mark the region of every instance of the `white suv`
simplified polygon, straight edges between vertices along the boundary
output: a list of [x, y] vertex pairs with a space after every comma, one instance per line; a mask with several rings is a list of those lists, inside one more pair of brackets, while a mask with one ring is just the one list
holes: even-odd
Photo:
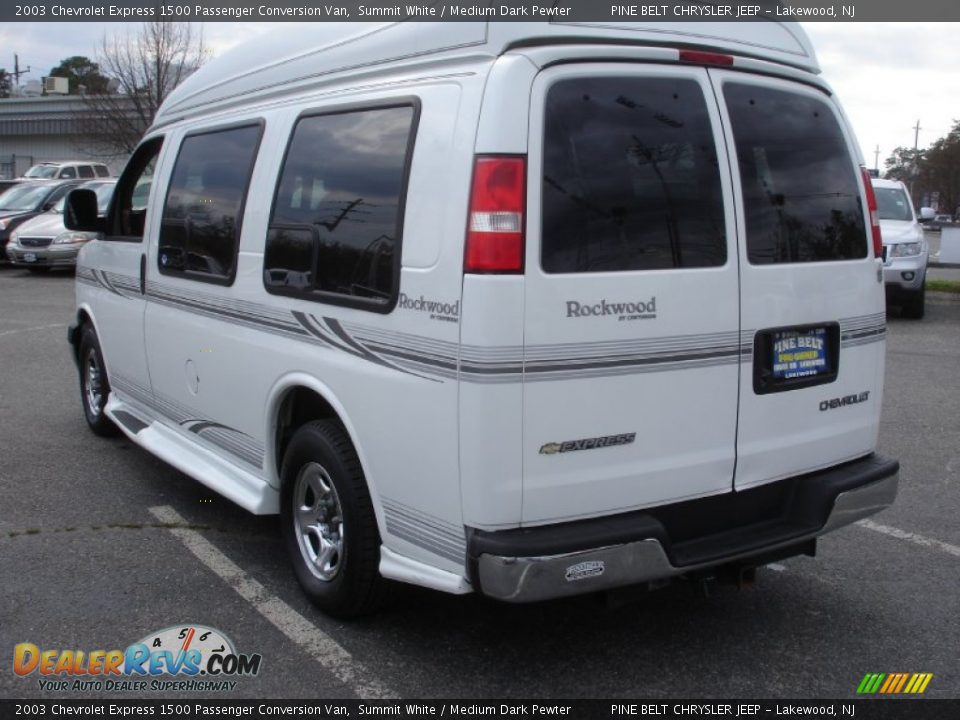
[[84, 179], [105, 178], [110, 176], [109, 168], [105, 164], [86, 161], [60, 161], [56, 162], [42, 162], [31, 167], [24, 173], [23, 178], [30, 179]]
[[929, 249], [922, 226], [917, 217], [907, 188], [901, 181], [877, 179], [871, 179], [876, 198], [884, 250], [884, 266], [883, 271], [887, 296], [890, 303], [901, 306], [904, 316], [916, 319], [923, 318], [925, 310], [925, 277], [927, 268]]
[[[171, 94], [118, 182], [108, 219], [99, 222], [92, 192], [73, 191], [66, 214], [75, 229], [106, 233], [83, 248], [78, 261], [76, 326], [71, 330], [87, 422], [98, 434], [116, 431], [254, 513], [278, 513], [295, 574], [308, 595], [328, 612], [351, 616], [375, 606], [384, 577], [455, 593], [477, 592], [509, 602], [526, 602], [729, 568], [739, 572], [778, 557], [813, 552], [817, 536], [887, 507], [897, 494], [898, 463], [875, 453], [880, 420], [886, 334], [880, 236], [871, 186], [854, 138], [799, 26], [764, 23], [667, 24], [658, 31], [556, 23], [403, 23], [386, 26], [303, 24], [208, 63]], [[146, 211], [132, 199], [140, 177], [153, 173]]]

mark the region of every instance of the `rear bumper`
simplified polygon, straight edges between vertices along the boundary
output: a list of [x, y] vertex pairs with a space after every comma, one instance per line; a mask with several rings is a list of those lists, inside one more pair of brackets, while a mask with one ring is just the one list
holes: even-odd
[[722, 565], [739, 564], [746, 567], [812, 550], [814, 538], [880, 511], [892, 504], [897, 494], [899, 462], [874, 455], [830, 469], [738, 493], [692, 501], [616, 516], [539, 527], [493, 532], [469, 530], [468, 551], [473, 586], [490, 597], [511, 602], [532, 602], [660, 580]]

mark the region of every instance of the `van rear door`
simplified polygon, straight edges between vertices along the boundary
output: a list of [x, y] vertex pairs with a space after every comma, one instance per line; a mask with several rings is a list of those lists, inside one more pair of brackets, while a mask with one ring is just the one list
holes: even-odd
[[692, 67], [598, 63], [552, 67], [537, 75], [531, 97], [525, 290], [523, 523], [532, 524], [610, 513], [729, 491], [733, 481], [740, 350], [738, 274], [732, 191], [718, 110], [706, 69]]
[[709, 71], [721, 106], [739, 220], [741, 319], [745, 354], [741, 369], [735, 486], [737, 490], [833, 465], [871, 452], [876, 445], [883, 373], [885, 326], [883, 289], [878, 264], [871, 249], [869, 217], [863, 202], [863, 180], [852, 138], [833, 99], [817, 88], [784, 80], [727, 71]]

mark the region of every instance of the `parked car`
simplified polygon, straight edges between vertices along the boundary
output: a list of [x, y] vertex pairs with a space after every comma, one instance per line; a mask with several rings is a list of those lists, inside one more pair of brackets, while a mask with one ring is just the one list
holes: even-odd
[[[925, 312], [925, 276], [927, 268], [929, 249], [923, 230], [923, 226], [915, 213], [908, 189], [901, 181], [873, 179], [872, 183], [876, 197], [884, 249], [884, 259], [883, 272], [888, 303], [901, 306], [903, 315], [910, 318], [921, 319]], [[927, 212], [932, 216], [930, 208], [922, 208]]]
[[30, 167], [22, 177], [29, 179], [91, 179], [99, 177], [110, 177], [110, 170], [105, 164], [86, 161], [74, 160], [72, 161], [42, 162]]
[[953, 217], [948, 214], [936, 214], [932, 220], [924, 224], [924, 229], [936, 232], [940, 232], [944, 224], [945, 225], [953, 224]]
[[[67, 226], [106, 234], [83, 247], [78, 260], [73, 344], [84, 413], [93, 433], [118, 432], [253, 513], [277, 513], [295, 575], [308, 596], [328, 613], [349, 617], [376, 608], [384, 578], [520, 603], [694, 575], [746, 572], [775, 558], [814, 553], [817, 537], [889, 506], [897, 494], [898, 462], [878, 455], [886, 326], [877, 204], [858, 146], [800, 24], [764, 22], [762, 44], [752, 23], [673, 23], [657, 28], [505, 22], [402, 23], [380, 28], [300, 23], [208, 62], [169, 95], [120, 178], [107, 218], [97, 218], [93, 193], [79, 189], [68, 196]], [[138, 178], [154, 173], [145, 213], [132, 201]]]
[[53, 208], [69, 191], [80, 184], [76, 179], [67, 181], [25, 181], [10, 188], [0, 195], [0, 258], [6, 258], [5, 249], [12, 233], [19, 225], [36, 216]]
[[[22, 223], [12, 234], [6, 249], [8, 260], [13, 264], [39, 271], [55, 267], [71, 267], [75, 265], [78, 252], [83, 245], [96, 237], [96, 233], [69, 230], [65, 227], [63, 213], [66, 198], [62, 197], [52, 209]], [[77, 187], [91, 190], [96, 193], [99, 215], [105, 215], [116, 183], [114, 179], [88, 181]]]
[[16, 179], [0, 179], [0, 194], [1, 194], [10, 188], [22, 182], [22, 179], [18, 178]]

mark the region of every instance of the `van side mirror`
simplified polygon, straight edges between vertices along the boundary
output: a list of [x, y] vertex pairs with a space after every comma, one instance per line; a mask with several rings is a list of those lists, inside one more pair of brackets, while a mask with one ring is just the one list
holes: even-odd
[[64, 210], [64, 224], [67, 229], [71, 230], [91, 232], [104, 232], [106, 227], [106, 221], [98, 216], [98, 201], [96, 193], [89, 189], [76, 189], [69, 192], [66, 199]]
[[919, 214], [919, 222], [924, 223], [933, 220], [935, 216], [935, 210], [929, 207], [921, 207]]

